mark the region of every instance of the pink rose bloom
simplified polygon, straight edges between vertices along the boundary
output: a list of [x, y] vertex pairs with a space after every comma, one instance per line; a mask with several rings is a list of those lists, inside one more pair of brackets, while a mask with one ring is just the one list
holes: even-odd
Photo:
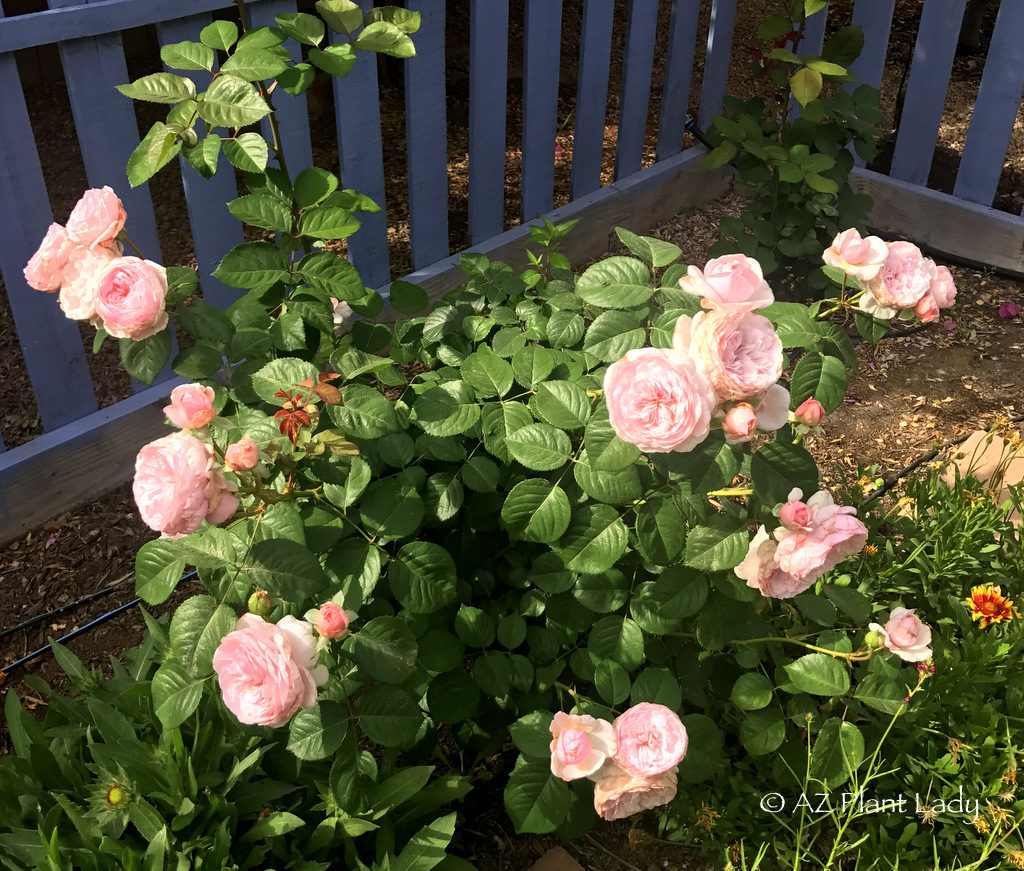
[[763, 432], [774, 432], [786, 424], [788, 420], [790, 401], [790, 394], [788, 390], [780, 385], [775, 384], [768, 388], [760, 402], [755, 408], [755, 413], [757, 417], [757, 428]]
[[673, 349], [692, 355], [699, 369], [707, 378], [719, 400], [744, 399], [762, 395], [782, 374], [784, 363], [782, 343], [769, 319], [751, 312], [718, 309], [699, 313], [694, 317], [683, 316], [677, 321], [673, 336]]
[[323, 638], [336, 639], [341, 637], [346, 633], [349, 623], [348, 615], [336, 602], [327, 602], [321, 606], [317, 612], [315, 625], [318, 632]]
[[[798, 579], [814, 580], [848, 557], [860, 551], [866, 542], [868, 534], [867, 529], [855, 515], [857, 510], [851, 506], [837, 506], [826, 491], [819, 491], [806, 501], [806, 523], [795, 528], [779, 527], [775, 529], [774, 536], [778, 544], [774, 559], [782, 570]], [[799, 501], [800, 491], [796, 488], [790, 495], [790, 502]]]
[[811, 518], [811, 509], [797, 497], [788, 501], [782, 505], [779, 516], [781, 524], [786, 528], [791, 530], [804, 529], [809, 529]]
[[569, 781], [593, 775], [616, 752], [615, 729], [610, 722], [587, 715], [572, 715], [557, 711], [550, 726], [552, 740], [550, 744], [552, 773], [557, 777]]
[[127, 217], [121, 201], [113, 190], [107, 185], [100, 189], [91, 189], [86, 191], [73, 209], [67, 223], [67, 233], [70, 240], [78, 245], [93, 247], [104, 245], [113, 241], [123, 228]]
[[919, 620], [912, 609], [894, 608], [885, 627], [875, 623], [869, 623], [869, 630], [877, 632], [883, 637], [885, 647], [905, 661], [912, 662], [921, 662], [933, 657], [930, 646], [932, 634], [930, 628]]
[[249, 436], [245, 436], [241, 441], [229, 445], [224, 456], [226, 466], [233, 471], [245, 471], [253, 469], [258, 462], [259, 448]]
[[816, 578], [796, 578], [781, 569], [775, 558], [778, 545], [768, 534], [766, 527], [761, 525], [750, 543], [747, 554], [742, 562], [733, 569], [734, 573], [746, 582], [747, 586], [759, 590], [763, 596], [782, 599], [791, 598], [805, 591], [813, 585]]
[[213, 667], [217, 674], [225, 705], [241, 723], [277, 727], [286, 724], [300, 708], [312, 708], [316, 703], [318, 686], [326, 682], [328, 675], [326, 667], [316, 665], [316, 647], [310, 624], [290, 616], [284, 617], [275, 625], [254, 614], [246, 614], [239, 619], [235, 630], [223, 637], [213, 657]]
[[667, 771], [651, 777], [638, 777], [631, 775], [609, 762], [602, 770], [595, 784], [594, 797], [594, 809], [601, 818], [610, 821], [626, 818], [642, 811], [667, 804], [675, 797], [677, 789], [677, 776], [675, 770]]
[[711, 414], [717, 400], [709, 384], [687, 355], [670, 349], [644, 348], [632, 350], [606, 370], [603, 386], [611, 425], [619, 437], [647, 452], [689, 451], [706, 438], [709, 433]]
[[173, 424], [183, 429], [199, 429], [210, 423], [216, 415], [213, 404], [215, 397], [214, 389], [195, 383], [176, 386], [170, 394], [170, 404], [164, 407], [163, 412]]
[[937, 266], [935, 276], [930, 286], [930, 293], [939, 308], [947, 308], [952, 306], [956, 298], [956, 287], [950, 270], [945, 266]]
[[723, 307], [736, 311], [749, 311], [770, 305], [774, 300], [774, 295], [764, 278], [760, 264], [754, 259], [741, 254], [732, 254], [713, 259], [707, 262], [703, 271], [694, 266], [689, 266], [686, 274], [679, 282], [681, 288], [688, 293], [701, 297], [703, 308]]
[[688, 739], [686, 730], [677, 714], [663, 704], [641, 703], [630, 708], [614, 721], [616, 744], [614, 762], [629, 774], [638, 777], [651, 777], [674, 769], [686, 754]]
[[881, 304], [868, 288], [861, 296], [858, 304], [860, 309], [870, 316], [883, 320], [888, 320], [898, 314], [899, 309], [887, 306]]
[[913, 309], [928, 291], [936, 275], [936, 267], [933, 261], [924, 257], [917, 246], [907, 241], [888, 242], [888, 255], [878, 275], [866, 284], [866, 288], [883, 307], [898, 309]]
[[196, 531], [204, 520], [214, 525], [226, 521], [240, 505], [234, 494], [234, 487], [216, 466], [213, 448], [188, 433], [176, 432], [145, 445], [140, 451], [136, 460], [133, 494], [143, 521], [166, 538], [177, 538]]
[[875, 235], [862, 238], [857, 230], [852, 228], [840, 232], [834, 239], [830, 247], [823, 254], [823, 260], [827, 265], [841, 269], [848, 275], [863, 281], [871, 280], [877, 276], [888, 256], [888, 251], [885, 241]]
[[113, 261], [119, 257], [121, 250], [117, 247], [100, 246], [93, 248], [72, 246], [61, 271], [59, 305], [68, 318], [78, 320], [92, 320], [96, 315], [96, 295], [100, 278]]
[[758, 423], [753, 407], [748, 403], [743, 402], [734, 406], [727, 411], [722, 423], [722, 428], [727, 441], [737, 443], [749, 441], [753, 436]]
[[333, 308], [334, 335], [340, 336], [350, 331], [353, 323], [356, 317], [355, 312], [347, 302], [330, 297]]
[[119, 257], [99, 276], [96, 294], [96, 314], [101, 319], [103, 328], [113, 337], [140, 340], [155, 335], [167, 325], [168, 319], [165, 309], [165, 300], [168, 288], [165, 267], [136, 257]]
[[23, 273], [27, 284], [34, 289], [41, 291], [52, 292], [60, 288], [62, 278], [61, 274], [68, 257], [71, 246], [64, 227], [52, 222], [39, 248], [30, 259], [24, 269]]
[[813, 398], [809, 398], [798, 406], [794, 413], [794, 415], [799, 423], [811, 427], [820, 425], [825, 416], [825, 412], [823, 407], [820, 402]]

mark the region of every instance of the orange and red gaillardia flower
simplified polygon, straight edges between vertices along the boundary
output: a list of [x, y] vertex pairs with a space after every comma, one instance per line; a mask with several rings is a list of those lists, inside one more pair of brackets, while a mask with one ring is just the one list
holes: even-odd
[[980, 621], [980, 628], [985, 628], [992, 623], [999, 623], [1021, 617], [1021, 614], [1011, 598], [1003, 596], [999, 585], [980, 585], [972, 588], [970, 596], [965, 600], [972, 614], [972, 619]]

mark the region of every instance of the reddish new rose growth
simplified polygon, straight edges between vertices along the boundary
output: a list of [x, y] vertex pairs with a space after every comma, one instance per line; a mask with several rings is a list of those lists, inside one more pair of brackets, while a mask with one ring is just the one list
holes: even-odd
[[275, 393], [275, 397], [286, 398], [282, 409], [275, 413], [273, 417], [280, 420], [279, 426], [280, 432], [288, 437], [294, 445], [297, 440], [299, 432], [303, 426], [312, 426], [312, 414], [316, 409], [314, 404], [306, 404], [306, 398], [304, 394], [298, 394], [292, 395], [288, 392], [282, 390]]

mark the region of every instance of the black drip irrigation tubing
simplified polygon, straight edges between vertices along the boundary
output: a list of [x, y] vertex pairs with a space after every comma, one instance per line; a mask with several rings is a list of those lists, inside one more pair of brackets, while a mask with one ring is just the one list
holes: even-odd
[[[4, 630], [0, 634], [1, 638], [46, 620], [55, 615], [68, 610], [112, 592], [119, 585], [112, 585], [55, 609], [35, 616], [14, 627]], [[57, 643], [62, 644], [80, 635], [141, 603], [142, 599], [138, 597], [109, 611], [57, 639]], [[27, 654], [14, 662], [0, 668], [0, 685], [12, 671], [27, 664], [50, 650], [52, 646], [48, 644]], [[197, 576], [197, 572], [194, 570], [183, 575], [178, 582]]]

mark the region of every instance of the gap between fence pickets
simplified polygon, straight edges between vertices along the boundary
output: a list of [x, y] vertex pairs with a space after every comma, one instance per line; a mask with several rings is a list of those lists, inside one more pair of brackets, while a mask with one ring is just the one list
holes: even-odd
[[[158, 384], [116, 404], [0, 454], [0, 546], [62, 513], [95, 499], [133, 477], [135, 456], [143, 444], [168, 433], [162, 410], [173, 387], [187, 380], [178, 378]], [[547, 214], [547, 218], [556, 223], [578, 217], [582, 221], [564, 241], [562, 249], [574, 264], [607, 252], [616, 225], [643, 232], [686, 208], [723, 195], [729, 186], [725, 172], [702, 170], [705, 149], [694, 147]], [[466, 281], [466, 276], [455, 268], [461, 255], [455, 255], [405, 277], [424, 287], [433, 301]], [[529, 236], [529, 226], [519, 226], [469, 250], [521, 267], [527, 264], [524, 241]], [[381, 319], [396, 317], [388, 306]]]
[[849, 182], [856, 192], [870, 195], [874, 201], [868, 224], [871, 229], [888, 239], [909, 239], [935, 255], [982, 269], [992, 269], [1019, 278], [1024, 277], [1024, 218], [957, 198], [951, 195], [908, 183], [862, 168], [854, 168]]

